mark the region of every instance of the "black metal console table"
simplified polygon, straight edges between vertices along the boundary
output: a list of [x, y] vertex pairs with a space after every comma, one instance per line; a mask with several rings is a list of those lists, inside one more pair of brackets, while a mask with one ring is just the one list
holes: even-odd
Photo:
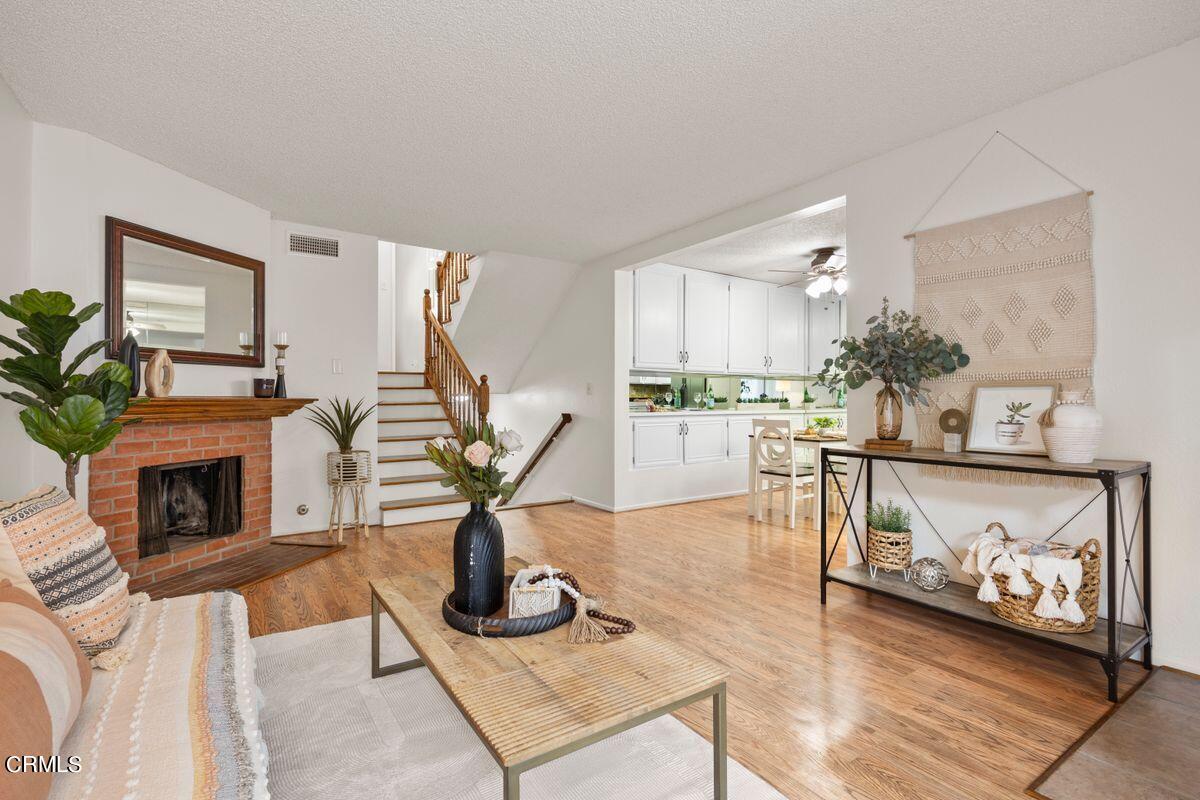
[[[893, 451], [848, 445], [822, 448], [817, 483], [821, 491], [821, 508], [827, 508], [827, 477], [831, 472], [831, 456], [859, 460], [852, 489], [838, 478], [837, 490], [849, 510], [862, 483], [866, 501], [871, 503], [875, 463], [885, 461], [911, 501], [938, 537], [945, 541], [909, 491], [893, 464], [902, 463], [1037, 474], [1099, 481], [1100, 491], [1047, 538], [1052, 538], [1101, 496], [1106, 496], [1107, 514], [1105, 557], [1108, 619], [1098, 619], [1094, 631], [1080, 634], [1065, 634], [1031, 629], [1005, 621], [976, 599], [974, 588], [953, 582], [939, 592], [927, 592], [895, 575], [881, 571], [871, 578], [859, 534], [851, 513], [844, 516], [831, 549], [828, 545], [828, 515], [821, 518], [821, 603], [826, 604], [827, 583], [833, 582], [889, 597], [938, 612], [1014, 633], [1052, 646], [1098, 658], [1108, 679], [1108, 699], [1116, 703], [1119, 666], [1141, 648], [1143, 667], [1151, 669], [1151, 467], [1146, 461], [1098, 460], [1086, 465], [1057, 464], [1040, 457], [973, 453], [948, 453], [932, 449]], [[1127, 528], [1119, 486], [1123, 479], [1141, 476], [1141, 497], [1132, 522]], [[848, 523], [863, 563], [829, 569]], [[1123, 623], [1124, 599], [1130, 581], [1145, 623], [1140, 626]], [[1141, 587], [1129, 557], [1140, 529], [1141, 537]], [[1118, 594], [1118, 531], [1124, 565]]]

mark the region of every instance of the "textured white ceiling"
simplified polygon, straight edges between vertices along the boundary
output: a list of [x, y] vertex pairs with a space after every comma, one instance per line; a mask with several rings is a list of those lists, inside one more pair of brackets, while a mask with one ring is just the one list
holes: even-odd
[[35, 119], [88, 132], [294, 220], [372, 234], [394, 241], [480, 252], [493, 249], [580, 261], [598, 257], [1199, 35], [1200, 3], [1195, 0], [979, 0], [975, 2], [792, 0], [701, 3], [690, 0], [500, 0], [421, 2], [410, 0], [168, 0], [152, 3], [111, 0], [0, 0], [0, 72]]
[[771, 272], [772, 269], [802, 270], [808, 272], [812, 259], [812, 251], [819, 247], [834, 246], [844, 248], [846, 244], [846, 209], [843, 205], [810, 216], [802, 213], [783, 220], [724, 237], [714, 242], [701, 244], [662, 258], [666, 262], [676, 265], [771, 282], [782, 285], [801, 280], [803, 275]]

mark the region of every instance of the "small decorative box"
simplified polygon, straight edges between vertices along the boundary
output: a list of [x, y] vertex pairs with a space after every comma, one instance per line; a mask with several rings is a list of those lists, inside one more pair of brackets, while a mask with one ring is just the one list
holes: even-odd
[[509, 618], [532, 617], [556, 610], [561, 605], [561, 593], [558, 588], [536, 584], [530, 584], [529, 581], [539, 575], [558, 572], [547, 565], [543, 565], [518, 570], [510, 589]]

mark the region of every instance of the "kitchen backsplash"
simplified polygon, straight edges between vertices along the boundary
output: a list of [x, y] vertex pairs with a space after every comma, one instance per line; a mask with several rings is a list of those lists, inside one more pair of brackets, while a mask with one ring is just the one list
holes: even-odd
[[693, 373], [664, 373], [651, 375], [630, 375], [629, 396], [630, 401], [649, 399], [661, 404], [667, 391], [678, 396], [686, 379], [687, 391], [685, 407], [697, 407], [696, 396], [707, 397], [710, 386], [717, 401], [717, 407], [733, 407], [739, 398], [758, 397], [764, 393], [769, 397], [786, 397], [793, 408], [802, 407], [805, 386], [813, 398], [815, 407], [832, 407], [836, 405], [836, 396], [827, 389], [815, 385], [814, 379], [778, 379], [749, 376], [723, 375], [704, 375]]

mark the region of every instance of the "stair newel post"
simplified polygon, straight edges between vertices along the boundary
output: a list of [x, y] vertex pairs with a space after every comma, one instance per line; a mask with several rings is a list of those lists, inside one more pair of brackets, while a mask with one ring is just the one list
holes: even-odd
[[486, 424], [489, 411], [490, 401], [490, 388], [487, 375], [482, 375], [480, 379], [479, 398], [479, 423], [481, 428]]

